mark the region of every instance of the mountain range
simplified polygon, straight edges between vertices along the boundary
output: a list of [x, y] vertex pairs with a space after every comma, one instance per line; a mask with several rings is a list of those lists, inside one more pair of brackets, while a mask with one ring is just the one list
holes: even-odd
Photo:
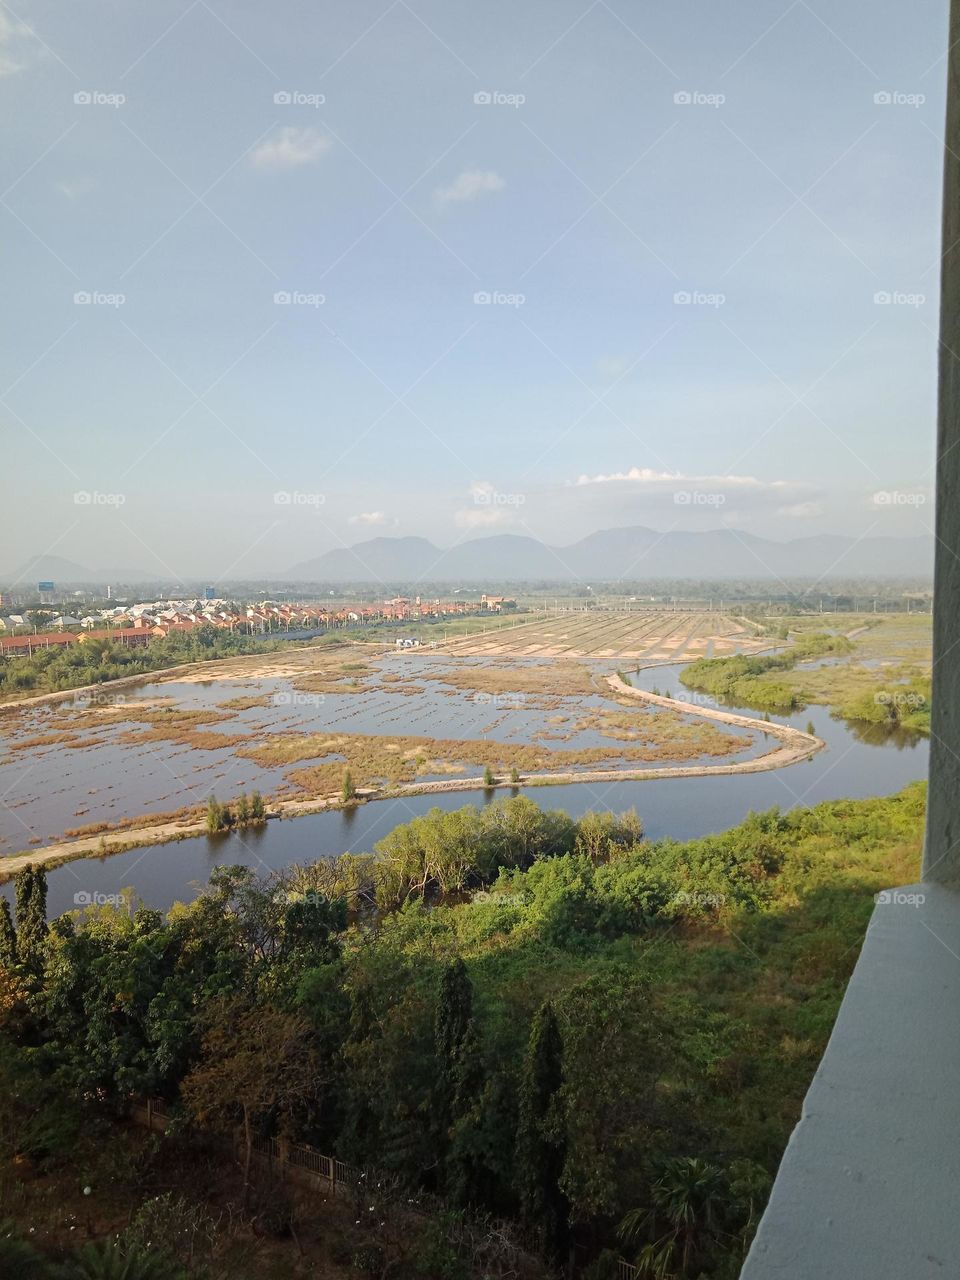
[[443, 550], [421, 537], [377, 537], [348, 548], [332, 550], [293, 566], [282, 577], [295, 582], [448, 582], [493, 583], [529, 581], [581, 582], [622, 580], [783, 578], [922, 577], [933, 573], [933, 539], [925, 537], [890, 537], [856, 538], [838, 535], [821, 535], [781, 542], [729, 529], [662, 533], [640, 526], [602, 530], [565, 546], [552, 546], [531, 537], [506, 534], [475, 538]]
[[[327, 551], [278, 573], [253, 575], [258, 582], [308, 584], [403, 584], [432, 583], [498, 585], [523, 582], [577, 583], [690, 579], [698, 581], [743, 579], [924, 578], [933, 574], [933, 539], [925, 537], [852, 537], [827, 534], [781, 542], [726, 528], [700, 532], [660, 532], [640, 526], [602, 530], [567, 545], [551, 545], [531, 537], [507, 534], [475, 537], [445, 549], [421, 537], [376, 537], [350, 547]], [[43, 579], [62, 584], [160, 583], [159, 575], [127, 570], [90, 569], [63, 557], [44, 555], [25, 561], [19, 568], [0, 575], [0, 583], [34, 585]]]

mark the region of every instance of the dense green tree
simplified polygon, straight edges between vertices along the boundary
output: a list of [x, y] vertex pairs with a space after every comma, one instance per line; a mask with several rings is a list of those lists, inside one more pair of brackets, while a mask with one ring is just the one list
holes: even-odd
[[546, 1002], [538, 1011], [533, 1021], [521, 1077], [517, 1141], [516, 1174], [523, 1219], [539, 1241], [542, 1252], [554, 1262], [562, 1261], [567, 1249], [569, 1232], [569, 1204], [560, 1184], [566, 1160], [566, 1129], [561, 1093], [563, 1082], [563, 1044], [560, 1029], [552, 1004]]
[[45, 873], [42, 867], [27, 865], [15, 876], [17, 955], [20, 962], [37, 972], [42, 968], [48, 929], [46, 914], [47, 886]]
[[462, 1048], [472, 1018], [473, 990], [464, 962], [458, 958], [444, 968], [440, 978], [435, 1019], [435, 1040], [438, 1063], [438, 1090], [446, 1098], [448, 1110], [455, 1097]]
[[17, 963], [17, 943], [15, 930], [8, 901], [0, 898], [0, 966], [11, 968]]
[[206, 816], [206, 828], [209, 833], [215, 833], [221, 831], [225, 825], [223, 818], [223, 808], [212, 794], [208, 800]]
[[434, 1035], [436, 1057], [435, 1116], [437, 1139], [442, 1156], [446, 1157], [450, 1147], [452, 1127], [463, 1104], [465, 1091], [469, 1086], [465, 1073], [472, 1072], [479, 1053], [475, 1030], [472, 1026], [473, 990], [464, 962], [458, 958], [443, 969], [440, 977], [435, 1014]]

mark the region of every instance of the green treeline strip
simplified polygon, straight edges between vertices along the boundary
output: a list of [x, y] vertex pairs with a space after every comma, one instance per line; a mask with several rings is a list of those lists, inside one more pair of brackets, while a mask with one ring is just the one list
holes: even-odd
[[298, 890], [322, 894], [329, 899], [343, 898], [349, 905], [352, 919], [372, 911], [392, 911], [413, 900], [430, 899], [489, 886], [503, 869], [526, 869], [538, 860], [570, 854], [582, 855], [593, 862], [606, 861], [640, 842], [643, 826], [633, 810], [622, 814], [589, 813], [576, 822], [561, 811], [545, 811], [526, 797], [518, 796], [479, 808], [471, 804], [450, 812], [436, 808], [400, 826], [376, 844], [374, 853], [347, 854], [292, 869], [289, 877]]
[[813, 633], [800, 636], [792, 647], [780, 654], [755, 656], [738, 655], [715, 659], [700, 659], [685, 667], [680, 677], [683, 685], [731, 702], [764, 710], [784, 712], [802, 708], [805, 704], [802, 695], [786, 682], [766, 678], [769, 673], [792, 670], [798, 663], [830, 655], [844, 655], [853, 651], [853, 644], [844, 636]]
[[[619, 1253], [639, 1262], [648, 1276], [734, 1278], [832, 1024], [878, 891], [916, 875], [925, 795], [919, 783], [893, 797], [755, 814], [731, 831], [684, 843], [625, 835], [636, 819], [571, 819], [514, 802], [421, 817], [387, 837], [356, 881], [380, 884], [365, 912], [351, 886], [350, 863], [308, 865], [261, 881], [247, 868], [218, 868], [200, 897], [163, 915], [127, 900], [59, 918], [46, 930], [43, 870], [18, 876], [16, 922], [0, 910], [0, 1172], [26, 1160], [77, 1179], [110, 1149], [103, 1118], [122, 1112], [131, 1095], [164, 1097], [176, 1118], [172, 1133], [240, 1135], [245, 1148], [244, 1204], [251, 1201], [250, 1155], [258, 1136], [285, 1135], [380, 1173], [404, 1198], [430, 1192], [442, 1214], [493, 1215], [552, 1270], [572, 1255], [599, 1280]], [[410, 1236], [405, 1257], [417, 1274], [451, 1278], [482, 1273], [460, 1249], [452, 1218], [443, 1218], [431, 1244]], [[368, 1189], [357, 1243], [384, 1263], [381, 1194]], [[145, 1205], [157, 1186], [148, 1155], [130, 1177]], [[150, 1237], [156, 1251], [177, 1246], [156, 1223]]]
[[130, 648], [103, 638], [89, 639], [80, 644], [39, 649], [30, 656], [0, 657], [0, 696], [61, 691], [151, 672], [183, 664], [252, 653], [267, 652], [282, 648], [290, 642], [279, 639], [271, 640], [231, 633], [211, 626], [201, 626], [192, 631], [154, 639], [147, 647]]

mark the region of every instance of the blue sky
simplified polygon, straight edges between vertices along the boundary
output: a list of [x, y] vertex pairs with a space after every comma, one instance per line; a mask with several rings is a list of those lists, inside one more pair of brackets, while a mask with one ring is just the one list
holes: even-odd
[[5, 439], [0, 570], [47, 551], [87, 564], [220, 579], [267, 572], [375, 534], [422, 534], [443, 545], [492, 532], [523, 532], [562, 544], [601, 527], [707, 528], [722, 524], [781, 539], [827, 532], [925, 534], [931, 527], [940, 182], [946, 5], [769, 0], [735, 6], [607, 0], [364, 0], [263, 4], [194, 0], [66, 5], [21, 0], [0, 10], [5, 305], [0, 404]]

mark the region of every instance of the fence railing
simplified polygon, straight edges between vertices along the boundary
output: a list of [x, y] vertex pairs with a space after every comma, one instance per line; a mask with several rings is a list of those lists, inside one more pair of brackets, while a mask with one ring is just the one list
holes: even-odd
[[[255, 1155], [274, 1164], [281, 1176], [304, 1185], [325, 1184], [335, 1191], [357, 1184], [361, 1172], [334, 1157], [324, 1154], [309, 1145], [291, 1142], [283, 1138], [258, 1136], [253, 1139], [252, 1148]], [[169, 1106], [163, 1099], [148, 1099], [133, 1100], [130, 1109], [131, 1117], [135, 1122], [155, 1131], [165, 1131], [169, 1122]], [[242, 1142], [237, 1142], [237, 1148], [242, 1151]]]

